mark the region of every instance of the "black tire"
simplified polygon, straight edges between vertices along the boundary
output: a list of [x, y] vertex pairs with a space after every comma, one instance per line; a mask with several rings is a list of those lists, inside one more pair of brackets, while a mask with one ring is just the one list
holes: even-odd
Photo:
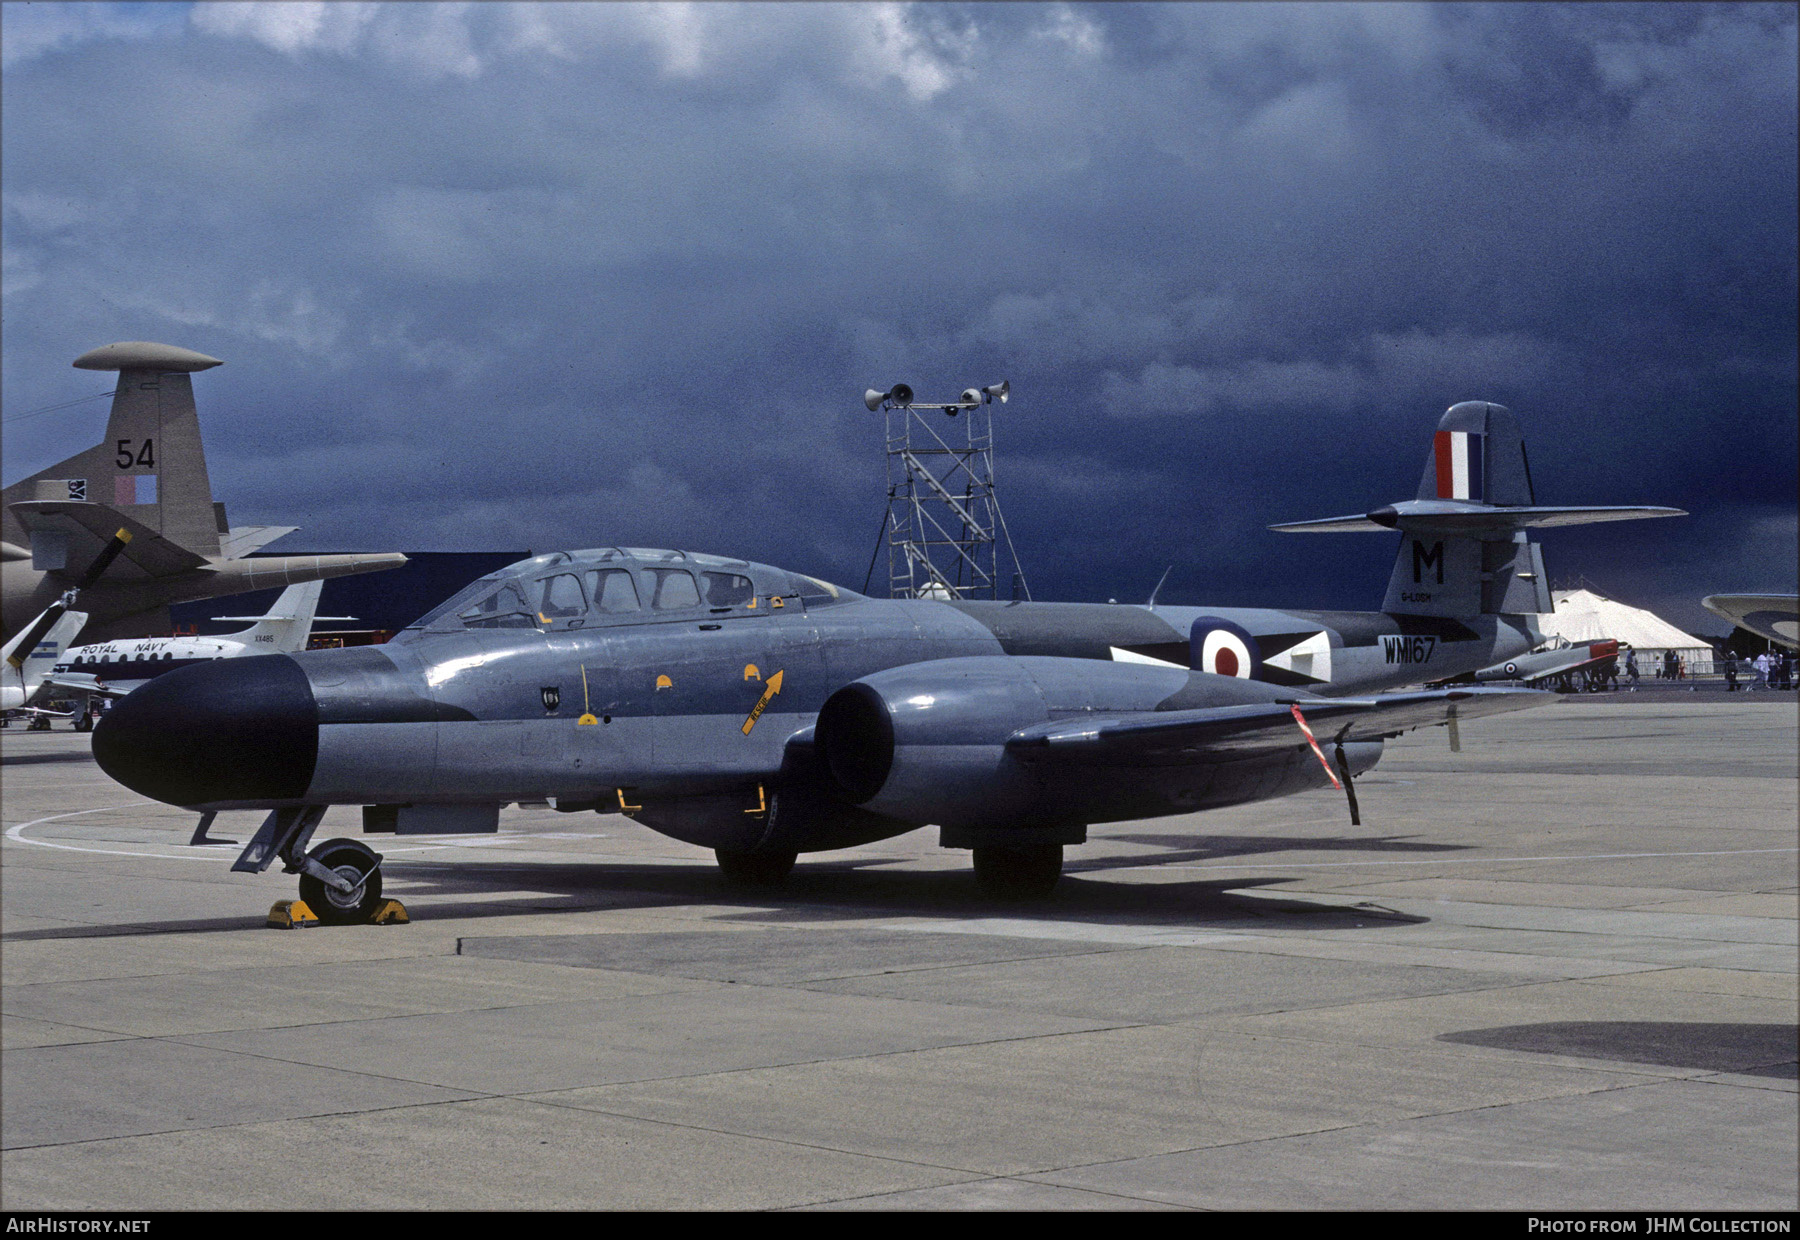
[[993, 897], [1012, 900], [1042, 899], [1050, 894], [1062, 874], [1062, 846], [1057, 843], [1011, 847], [977, 847], [972, 850], [975, 876], [978, 884], [985, 893]]
[[796, 862], [797, 854], [793, 852], [769, 852], [747, 853], [715, 848], [715, 855], [723, 876], [729, 885], [748, 887], [772, 887], [782, 885], [788, 877]]
[[350, 893], [340, 892], [309, 874], [302, 874], [299, 880], [299, 896], [317, 916], [322, 924], [340, 925], [368, 923], [381, 902], [382, 881], [378, 865], [372, 865], [366, 852], [351, 840], [332, 840], [320, 846], [310, 855], [328, 869], [335, 870], [359, 885]]
[[94, 725], [93, 716], [83, 712], [76, 720], [73, 725], [74, 730], [80, 732], [86, 732], [91, 731]]

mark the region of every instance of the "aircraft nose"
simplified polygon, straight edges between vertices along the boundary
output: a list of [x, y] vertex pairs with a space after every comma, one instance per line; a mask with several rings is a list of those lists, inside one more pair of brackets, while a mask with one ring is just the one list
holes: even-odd
[[202, 806], [232, 803], [258, 805], [301, 797], [311, 783], [318, 754], [318, 706], [304, 670], [286, 654], [214, 661], [183, 668], [157, 678], [119, 700], [98, 722], [92, 737], [93, 754], [104, 773], [134, 791], [177, 806]]

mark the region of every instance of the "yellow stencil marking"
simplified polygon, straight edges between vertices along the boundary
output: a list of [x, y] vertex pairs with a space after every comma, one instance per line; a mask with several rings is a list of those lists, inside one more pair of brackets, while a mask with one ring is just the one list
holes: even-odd
[[585, 671], [585, 666], [581, 664], [581, 670], [584, 695], [584, 713], [577, 719], [578, 726], [597, 726], [599, 721], [591, 712], [588, 683]]
[[672, 688], [672, 680], [666, 675], [659, 675], [656, 680], [655, 685], [656, 690], [668, 689]]
[[748, 736], [764, 712], [774, 696], [780, 692], [785, 671], [779, 670], [767, 679], [765, 690], [742, 726], [742, 733]]
[[747, 681], [752, 679], [761, 680], [761, 675], [759, 670], [754, 663], [745, 665], [743, 679]]

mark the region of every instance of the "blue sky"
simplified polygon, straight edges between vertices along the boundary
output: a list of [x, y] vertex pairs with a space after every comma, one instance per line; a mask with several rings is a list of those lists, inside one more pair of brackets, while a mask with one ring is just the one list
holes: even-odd
[[[1392, 555], [1391, 538], [1276, 536], [1266, 523], [1362, 510], [1412, 494], [1435, 417], [1459, 399], [1496, 399], [1520, 417], [1543, 502], [1677, 504], [1692, 518], [1549, 534], [1549, 571], [1704, 627], [1703, 593], [1796, 587], [1796, 25], [1793, 5], [506, 5], [7, 3], [1, 10], [4, 410], [9, 420], [107, 387], [68, 361], [114, 339], [160, 339], [226, 360], [196, 380], [215, 486], [237, 522], [301, 524], [295, 549], [478, 549], [665, 544], [743, 555], [860, 585], [884, 508], [880, 427], [859, 394], [905, 380], [929, 400], [1006, 377], [1016, 394], [996, 419], [1003, 503], [1036, 596], [1144, 597], [1168, 564], [1167, 602], [1376, 607]], [[7, 424], [7, 482], [99, 439], [105, 400]]]

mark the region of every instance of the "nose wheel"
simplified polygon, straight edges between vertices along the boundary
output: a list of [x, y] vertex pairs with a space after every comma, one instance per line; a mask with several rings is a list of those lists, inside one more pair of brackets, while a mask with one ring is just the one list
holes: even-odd
[[368, 923], [381, 903], [382, 882], [378, 859], [372, 857], [368, 849], [353, 840], [329, 840], [310, 853], [307, 858], [349, 885], [347, 891], [310, 872], [303, 872], [299, 880], [300, 899], [319, 916], [320, 923], [340, 925]]

